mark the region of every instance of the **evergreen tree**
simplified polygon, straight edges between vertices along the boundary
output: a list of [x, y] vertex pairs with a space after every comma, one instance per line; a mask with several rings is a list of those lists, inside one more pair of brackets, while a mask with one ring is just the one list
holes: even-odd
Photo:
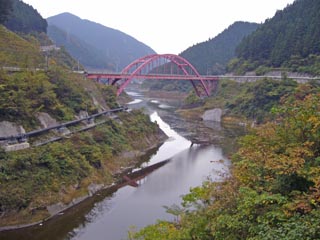
[[[32, 32], [46, 32], [47, 28], [47, 21], [41, 17], [41, 16], [33, 7], [18, 0], [9, 0], [12, 1], [12, 11], [10, 15], [8, 16], [7, 21], [4, 22], [4, 25], [9, 29], [15, 32], [29, 33]], [[6, 0], [2, 0], [0, 1], [4, 1]]]
[[[285, 67], [295, 71], [302, 70], [316, 75], [319, 74], [318, 67], [320, 63], [318, 58], [308, 59], [313, 55], [320, 56], [320, 29], [319, 25], [320, 19], [320, 0], [296, 0], [293, 4], [288, 6], [283, 10], [277, 12], [273, 18], [269, 19], [254, 32], [245, 38], [239, 45], [236, 50], [236, 54], [240, 62], [235, 68], [230, 70], [239, 72], [239, 69], [246, 71], [251, 71], [262, 65], [273, 68]], [[302, 66], [308, 66], [308, 68], [297, 69]]]
[[10, 0], [0, 0], [0, 24], [4, 23], [7, 19], [12, 9], [12, 1]]

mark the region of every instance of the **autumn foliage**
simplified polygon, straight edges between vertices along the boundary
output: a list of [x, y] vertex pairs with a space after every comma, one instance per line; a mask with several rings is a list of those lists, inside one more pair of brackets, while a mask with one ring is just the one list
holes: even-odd
[[261, 126], [240, 140], [241, 147], [233, 157], [232, 177], [221, 183], [205, 182], [202, 187], [192, 189], [190, 193], [183, 198], [182, 208], [175, 212], [178, 221], [170, 223], [158, 222], [160, 223], [145, 228], [136, 234], [134, 239], [267, 239], [320, 239], [320, 233], [320, 128], [320, 94], [313, 94], [297, 99], [293, 97], [284, 101], [282, 106], [272, 111], [276, 114], [276, 120]]

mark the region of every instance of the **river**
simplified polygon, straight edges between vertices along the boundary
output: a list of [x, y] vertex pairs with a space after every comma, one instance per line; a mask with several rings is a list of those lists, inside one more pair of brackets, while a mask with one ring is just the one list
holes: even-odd
[[[179, 205], [182, 195], [187, 193], [191, 187], [199, 186], [204, 181], [209, 178], [214, 181], [221, 181], [229, 172], [230, 161], [227, 156], [230, 143], [238, 133], [223, 128], [219, 125], [208, 126], [201, 123], [194, 125], [186, 122], [175, 113], [176, 107], [180, 103], [176, 101], [166, 101], [159, 99], [146, 98], [136, 92], [128, 92], [136, 99], [127, 105], [131, 108], [142, 108], [150, 115], [150, 119], [157, 122], [160, 127], [168, 136], [168, 140], [157, 149], [150, 152], [142, 158], [146, 160], [141, 167], [151, 165], [169, 159], [169, 162], [138, 182], [139, 187], [126, 186], [114, 191], [103, 191], [88, 200], [45, 223], [34, 227], [0, 233], [0, 239], [7, 240], [38, 240], [42, 239], [51, 240], [69, 239], [76, 240], [116, 240], [127, 239], [128, 229], [138, 229], [149, 224], [155, 223], [157, 219], [174, 220], [174, 216], [166, 212], [165, 206]], [[192, 134], [196, 134], [198, 129], [202, 129], [202, 133], [209, 137], [205, 143], [191, 145]]]

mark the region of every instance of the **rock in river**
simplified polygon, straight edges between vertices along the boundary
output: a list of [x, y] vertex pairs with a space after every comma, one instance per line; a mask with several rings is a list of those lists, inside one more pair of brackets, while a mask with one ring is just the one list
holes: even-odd
[[216, 109], [213, 109], [205, 111], [205, 112], [202, 116], [203, 121], [210, 121], [221, 122], [222, 110], [223, 109], [218, 108], [214, 108]]

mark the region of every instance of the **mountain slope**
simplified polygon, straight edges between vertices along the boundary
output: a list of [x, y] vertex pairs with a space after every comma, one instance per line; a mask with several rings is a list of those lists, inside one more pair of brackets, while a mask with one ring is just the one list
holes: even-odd
[[[160, 132], [156, 123], [152, 123], [147, 115], [137, 109], [129, 113], [125, 112], [117, 114], [120, 119], [114, 119], [107, 116], [95, 117], [96, 127], [84, 130], [87, 126], [85, 121], [77, 126], [73, 126], [68, 129], [74, 133], [67, 136], [58, 131], [51, 131], [43, 135], [25, 139], [28, 143], [15, 141], [0, 141], [0, 229], [8, 227], [19, 228], [27, 224], [36, 225], [54, 214], [48, 210], [50, 205], [63, 203], [67, 206], [72, 206], [75, 200], [84, 199], [93, 193], [90, 186], [110, 186], [115, 180], [114, 176], [118, 173], [135, 165], [141, 158], [131, 157], [140, 151], [142, 153], [160, 143]], [[44, 32], [35, 32], [30, 26], [22, 32], [12, 32], [0, 24], [0, 137], [13, 136], [41, 128], [52, 126], [59, 122], [64, 122], [81, 118], [108, 109], [118, 107], [114, 86], [107, 86], [85, 78], [82, 74], [70, 71], [75, 62], [64, 50], [53, 45]], [[32, 147], [17, 151], [8, 151], [17, 145], [27, 147], [29, 143]], [[36, 26], [44, 20], [39, 18], [32, 26]], [[57, 139], [61, 141], [48, 143]], [[40, 142], [49, 144], [41, 146]], [[0, 233], [1, 240], [4, 234]], [[133, 154], [128, 154], [131, 150]]]
[[[34, 38], [29, 41], [0, 25], [0, 117], [0, 121], [9, 121], [24, 125], [27, 129], [37, 126], [39, 123], [36, 117], [37, 112], [45, 112], [50, 114], [55, 118], [61, 120], [66, 120], [73, 119], [76, 114], [81, 110], [92, 109], [94, 112], [98, 110], [92, 101], [90, 94], [81, 85], [87, 84], [88, 86], [92, 81], [86, 80], [85, 82], [82, 77], [67, 71], [68, 67], [65, 63], [66, 60], [70, 61], [70, 57], [64, 54], [64, 50], [53, 50], [44, 53], [40, 51], [40, 44]], [[21, 67], [20, 71], [14, 72], [6, 72], [7, 68], [1, 69], [1, 67]], [[58, 57], [63, 57], [65, 61], [60, 61]], [[47, 62], [44, 55], [45, 53], [47, 57]]]
[[285, 67], [295, 71], [303, 71], [315, 74], [320, 74], [320, 24], [320, 0], [296, 0], [294, 3], [288, 6], [283, 10], [276, 13], [274, 17], [268, 20], [253, 33], [246, 38], [239, 46], [237, 50], [237, 57], [239, 58], [241, 67], [244, 71], [253, 70], [262, 65], [269, 67]]
[[37, 67], [41, 66], [41, 63], [44, 63], [44, 57], [40, 53], [39, 46], [36, 45], [29, 42], [11, 31], [0, 25], [0, 66], [7, 67]]
[[[122, 32], [88, 20], [83, 20], [69, 13], [63, 13], [47, 19], [49, 25], [53, 25], [59, 28], [65, 32], [70, 36], [73, 36], [84, 42], [89, 46], [93, 46], [99, 51], [93, 54], [98, 55], [96, 59], [104, 59], [108, 66], [103, 67], [113, 68], [115, 70], [120, 70], [134, 60], [142, 56], [155, 53], [151, 48], [142, 43], [130, 36]], [[91, 63], [87, 65], [83, 63], [86, 61], [80, 59], [80, 62], [87, 67], [93, 67], [100, 68], [99, 64], [97, 65]], [[52, 32], [49, 32], [49, 36], [55, 41], [58, 39], [57, 35]], [[71, 54], [75, 54], [70, 50], [70, 45], [66, 43], [64, 45]]]
[[235, 52], [236, 46], [240, 43], [243, 38], [251, 33], [257, 29], [258, 24], [254, 23], [242, 22], [236, 22], [231, 25], [225, 30], [214, 38], [204, 42], [195, 45], [182, 52], [180, 55], [190, 61], [196, 68], [201, 74], [219, 74], [224, 73], [226, 64], [235, 56]]
[[[212, 39], [195, 45], [183, 51], [180, 55], [186, 59], [197, 69], [199, 73], [204, 75], [209, 74], [221, 74], [225, 73], [227, 64], [235, 55], [236, 46], [240, 43], [243, 38], [255, 30], [259, 25], [255, 23], [241, 22], [236, 22], [231, 25], [225, 30]], [[188, 81], [145, 81], [144, 86], [152, 90], [161, 90], [187, 92], [191, 90], [192, 86]]]
[[84, 66], [92, 68], [105, 68], [108, 66], [108, 62], [94, 46], [90, 45], [73, 35], [67, 33], [54, 25], [49, 25], [47, 31], [48, 35], [52, 37], [56, 45], [60, 46], [64, 46], [73, 57], [81, 62]]
[[12, 31], [25, 33], [36, 32], [46, 32], [47, 27], [47, 23], [45, 19], [43, 19], [41, 15], [31, 6], [19, 0], [12, 0], [12, 10], [8, 16], [6, 21], [4, 23], [5, 26]]

